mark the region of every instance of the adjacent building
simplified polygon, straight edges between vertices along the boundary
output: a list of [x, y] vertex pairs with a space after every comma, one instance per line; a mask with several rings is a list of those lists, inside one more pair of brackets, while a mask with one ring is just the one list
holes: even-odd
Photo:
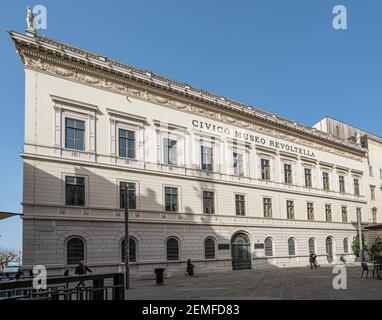
[[369, 180], [365, 167], [367, 149], [352, 141], [335, 137], [321, 131], [164, 77], [147, 70], [139, 69], [34, 33], [23, 34], [11, 31], [10, 35], [25, 68], [25, 137], [22, 155], [24, 165], [23, 228], [24, 267], [45, 264], [51, 274], [59, 274], [83, 260], [96, 271], [122, 270], [124, 265], [124, 188], [127, 188], [131, 236], [129, 240], [131, 269], [135, 276], [151, 275], [155, 267], [165, 267], [168, 273], [184, 272], [186, 259], [190, 258], [199, 272], [219, 271], [235, 269], [298, 266], [307, 265], [309, 253], [314, 250], [320, 264], [336, 262], [342, 254], [352, 260], [351, 243], [356, 234], [357, 212], [361, 212], [364, 220], [370, 220], [371, 214], [367, 203]]
[[367, 209], [369, 213], [365, 218], [367, 218], [363, 223], [368, 225], [367, 227], [369, 236], [368, 239], [372, 243], [378, 235], [382, 238], [382, 211], [382, 138], [376, 135], [343, 122], [330, 117], [326, 117], [313, 126], [313, 127], [339, 138], [353, 141], [357, 143], [367, 150], [364, 170], [366, 178], [366, 188], [365, 192], [367, 203]]

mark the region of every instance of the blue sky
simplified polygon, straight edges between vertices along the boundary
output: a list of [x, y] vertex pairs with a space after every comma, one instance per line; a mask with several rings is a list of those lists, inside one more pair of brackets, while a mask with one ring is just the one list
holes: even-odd
[[[6, 30], [11, 29], [22, 32], [25, 28], [25, 7], [39, 4], [46, 5], [48, 12], [48, 29], [40, 32], [48, 36], [166, 76], [243, 102], [309, 125], [313, 124], [325, 116], [330, 115], [382, 136], [381, 120], [382, 112], [382, 42], [381, 38], [382, 22], [382, 2], [378, 0], [308, 0], [198, 1], [165, 0], [161, 1], [112, 1], [101, 3], [97, 1], [45, 1], [37, 2], [9, 0], [2, 2], [0, 13], [0, 64], [0, 85], [2, 116], [0, 120], [0, 210], [21, 212], [22, 190], [22, 162], [19, 154], [22, 149], [24, 117], [24, 74], [22, 66]], [[21, 218], [13, 218], [0, 222], [0, 246], [21, 248]], [[332, 8], [338, 4], [346, 5], [348, 13], [348, 30], [333, 30], [332, 25]]]

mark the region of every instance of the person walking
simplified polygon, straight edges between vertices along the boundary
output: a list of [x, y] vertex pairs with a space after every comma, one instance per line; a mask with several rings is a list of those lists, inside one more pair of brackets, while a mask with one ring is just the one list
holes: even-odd
[[311, 269], [313, 269], [313, 266], [316, 270], [318, 266], [317, 265], [317, 256], [312, 250], [310, 253], [310, 257], [309, 257]]
[[194, 275], [194, 270], [193, 272], [194, 266], [191, 262], [191, 259], [188, 259], [187, 264], [187, 274], [185, 275], [189, 274], [187, 275], [192, 276]]
[[[80, 263], [75, 269], [75, 275], [86, 275], [87, 273], [88, 272], [92, 273], [92, 271], [85, 265], [84, 261], [80, 261]], [[77, 284], [76, 288], [78, 288], [80, 286], [85, 286], [84, 281], [82, 280]]]

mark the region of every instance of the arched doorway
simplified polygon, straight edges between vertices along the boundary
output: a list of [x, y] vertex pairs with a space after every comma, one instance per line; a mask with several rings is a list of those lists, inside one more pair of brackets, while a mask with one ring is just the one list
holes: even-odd
[[329, 263], [333, 262], [333, 239], [331, 237], [327, 237], [326, 240], [326, 248], [327, 258]]
[[247, 269], [251, 269], [251, 263], [250, 242], [249, 237], [243, 233], [236, 233], [232, 238], [231, 242], [231, 246], [232, 262], [233, 270]]

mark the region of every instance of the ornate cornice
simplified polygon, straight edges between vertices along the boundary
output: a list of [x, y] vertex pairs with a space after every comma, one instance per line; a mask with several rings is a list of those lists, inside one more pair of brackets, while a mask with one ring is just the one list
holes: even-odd
[[77, 81], [139, 99], [207, 117], [246, 129], [262, 132], [283, 139], [307, 145], [314, 148], [334, 153], [357, 160], [361, 160], [367, 150], [356, 144], [349, 141], [340, 139], [315, 129], [257, 109], [247, 105], [193, 87], [189, 85], [171, 80], [151, 72], [120, 63], [102, 56], [35, 34], [24, 35], [13, 31], [8, 31], [26, 68], [32, 69]]

